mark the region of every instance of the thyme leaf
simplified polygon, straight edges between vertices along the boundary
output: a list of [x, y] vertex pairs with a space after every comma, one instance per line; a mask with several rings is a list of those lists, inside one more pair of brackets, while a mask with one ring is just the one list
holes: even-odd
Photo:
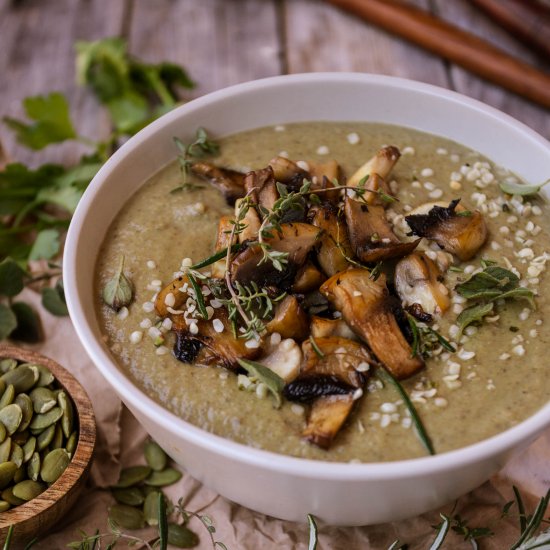
[[439, 344], [446, 350], [452, 353], [456, 352], [456, 350], [452, 344], [439, 333], [427, 325], [419, 324], [413, 316], [409, 313], [405, 311], [413, 337], [411, 357], [419, 356], [426, 357], [430, 357], [432, 352]]
[[550, 178], [541, 184], [537, 185], [529, 185], [504, 181], [499, 184], [500, 189], [505, 193], [512, 195], [526, 196], [533, 195], [537, 194], [541, 188], [550, 183]]
[[102, 296], [104, 303], [116, 311], [120, 310], [122, 307], [127, 306], [133, 301], [134, 289], [132, 282], [124, 275], [124, 256], [121, 256], [120, 262], [117, 270], [114, 275], [106, 284], [103, 290]]

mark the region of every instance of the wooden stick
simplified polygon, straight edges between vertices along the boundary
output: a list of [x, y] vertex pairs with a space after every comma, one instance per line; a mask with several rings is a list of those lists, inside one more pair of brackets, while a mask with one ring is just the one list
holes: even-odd
[[550, 109], [550, 76], [528, 64], [514, 58], [478, 37], [460, 29], [421, 10], [392, 0], [328, 0], [329, 2], [381, 27], [447, 59], [490, 81], [546, 107]]

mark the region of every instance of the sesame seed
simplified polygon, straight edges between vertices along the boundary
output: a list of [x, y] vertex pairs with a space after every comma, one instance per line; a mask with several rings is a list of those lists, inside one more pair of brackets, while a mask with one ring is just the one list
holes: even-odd
[[275, 332], [271, 334], [270, 341], [271, 345], [277, 345], [281, 342], [282, 338], [280, 334], [280, 333]]
[[167, 331], [171, 330], [173, 324], [171, 319], [170, 318], [166, 318], [162, 321], [162, 323], [161, 325], [163, 329]]
[[457, 356], [462, 360], [469, 360], [476, 356], [475, 352], [462, 349], [457, 353]]
[[305, 411], [304, 407], [298, 404], [292, 404], [291, 406], [291, 410], [295, 415], [299, 416], [303, 415]]
[[213, 317], [214, 313], [214, 308], [210, 306], [206, 306], [207, 318], [210, 319]]
[[533, 207], [532, 205], [532, 213], [537, 216], [543, 215], [542, 214], [542, 210], [538, 205], [534, 205]]
[[460, 373], [461, 369], [461, 365], [458, 363], [450, 361], [448, 364], [448, 370], [450, 375], [454, 376], [458, 376]]
[[151, 302], [144, 302], [142, 306], [142, 309], [146, 312], [152, 312], [154, 309], [154, 304]]
[[460, 182], [456, 180], [452, 180], [449, 185], [452, 190], [457, 191], [462, 189], [462, 186]]
[[280, 151], [278, 156], [289, 159], [289, 154], [288, 152], [283, 150], [284, 151]]
[[518, 316], [521, 321], [525, 321], [529, 318], [531, 311], [529, 308], [525, 308], [520, 312], [519, 316]]
[[219, 378], [222, 380], [226, 380], [229, 376], [229, 373], [225, 370], [221, 370], [219, 374]]
[[515, 346], [514, 347], [512, 350], [513, 353], [518, 356], [522, 356], [525, 355], [525, 349], [523, 345], [519, 344]]
[[318, 146], [316, 153], [319, 155], [328, 155], [330, 151], [328, 147], [326, 146], [320, 146], [319, 148]]
[[130, 334], [130, 342], [134, 344], [141, 342], [143, 335], [142, 331], [135, 331]]
[[429, 197], [433, 199], [437, 199], [442, 197], [443, 193], [444, 192], [440, 189], [435, 189], [429, 193]]
[[310, 168], [308, 163], [306, 161], [300, 160], [296, 162], [297, 166], [306, 171], [309, 171]]
[[264, 399], [267, 395], [268, 388], [267, 388], [266, 384], [262, 383], [260, 383], [256, 388], [256, 392], [255, 390], [256, 396], [260, 399]]
[[198, 334], [199, 331], [198, 326], [196, 322], [191, 322], [191, 324], [189, 326], [189, 332], [192, 334]]
[[401, 420], [401, 424], [403, 428], [407, 429], [411, 427], [412, 423], [412, 419], [410, 418], [404, 418]]
[[353, 295], [354, 297], [358, 297], [362, 296], [362, 293], [359, 291], [353, 291]]
[[224, 328], [224, 326], [223, 322], [219, 319], [214, 319], [212, 322], [213, 327], [216, 332], [219, 333], [223, 332]]
[[347, 135], [347, 141], [350, 143], [348, 144], [354, 145], [358, 144], [360, 141], [360, 137], [357, 133], [353, 132]]
[[245, 347], [247, 347], [249, 349], [255, 349], [259, 348], [260, 344], [260, 343], [258, 340], [254, 339], [250, 339], [245, 342]]
[[125, 320], [128, 316], [129, 315], [129, 311], [127, 307], [125, 306], [123, 306], [117, 313], [117, 317], [121, 320]]
[[429, 191], [431, 191], [435, 189], [435, 185], [431, 182], [428, 181], [423, 184], [425, 189]]
[[173, 307], [175, 304], [175, 295], [172, 293], [168, 293], [165, 297], [164, 302], [166, 306]]
[[397, 411], [397, 407], [393, 403], [389, 402], [384, 402], [380, 407], [380, 411], [384, 413], [393, 413]]
[[160, 355], [159, 356], [167, 354], [169, 351], [169, 350], [166, 346], [160, 345], [162, 346], [157, 347], [156, 352], [155, 350], [156, 355]]
[[531, 329], [529, 332], [529, 336], [532, 338], [536, 338], [538, 335], [538, 331], [535, 329]]
[[363, 389], [359, 388], [355, 390], [352, 396], [353, 401], [357, 400], [362, 397], [363, 393]]
[[282, 132], [286, 130], [286, 127], [283, 125], [277, 125], [274, 127], [274, 131], [278, 132]]
[[499, 228], [499, 232], [503, 235], [508, 235], [510, 233], [510, 229], [506, 226], [502, 226]]
[[411, 186], [415, 188], [421, 188], [421, 186], [420, 182], [415, 180], [415, 181], [412, 182]]
[[357, 366], [355, 370], [358, 372], [366, 372], [370, 370], [370, 365], [366, 362], [360, 362], [358, 366]]
[[149, 260], [146, 262], [147, 268], [151, 269], [155, 269], [156, 268], [156, 264], [153, 260]]
[[448, 153], [447, 149], [441, 147], [436, 149], [436, 153], [439, 155], [447, 155]]
[[441, 397], [438, 397], [434, 399], [434, 404], [438, 407], [446, 407], [448, 404], [447, 400], [445, 398]]
[[391, 416], [388, 414], [383, 414], [381, 417], [380, 426], [383, 428], [385, 428], [390, 425], [391, 421]]
[[402, 153], [404, 155], [411, 155], [411, 156], [415, 154], [415, 150], [414, 148], [410, 146], [407, 146], [403, 148]]
[[152, 326], [152, 321], [148, 318], [144, 318], [140, 323], [140, 327], [144, 329], [147, 329]]

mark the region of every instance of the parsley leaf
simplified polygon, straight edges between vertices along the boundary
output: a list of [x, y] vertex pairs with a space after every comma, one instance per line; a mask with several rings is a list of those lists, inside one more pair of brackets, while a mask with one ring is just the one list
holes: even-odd
[[45, 229], [39, 232], [29, 254], [29, 260], [51, 259], [60, 251], [59, 232], [55, 229]]

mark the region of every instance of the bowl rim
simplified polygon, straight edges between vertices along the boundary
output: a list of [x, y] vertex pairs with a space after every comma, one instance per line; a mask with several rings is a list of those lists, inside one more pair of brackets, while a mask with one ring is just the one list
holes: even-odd
[[396, 461], [359, 463], [335, 462], [294, 457], [251, 447], [209, 432], [182, 419], [153, 400], [116, 367], [114, 360], [95, 338], [78, 300], [76, 251], [82, 226], [95, 195], [109, 177], [110, 173], [142, 142], [153, 138], [158, 130], [196, 110], [239, 94], [292, 84], [334, 82], [382, 86], [434, 96], [485, 114], [512, 127], [515, 131], [526, 135], [550, 154], [550, 143], [532, 129], [508, 115], [479, 101], [440, 87], [407, 79], [390, 76], [343, 72], [339, 73], [323, 72], [275, 76], [234, 85], [205, 95], [180, 106], [153, 122], [127, 141], [105, 164], [95, 176], [78, 205], [70, 225], [65, 247], [63, 266], [67, 304], [77, 335], [95, 365], [124, 401], [149, 418], [152, 414], [165, 420], [165, 425], [170, 432], [204, 449], [238, 462], [271, 469], [288, 475], [329, 480], [374, 480], [408, 478], [412, 476], [424, 476], [477, 462], [513, 449], [525, 441], [530, 441], [550, 424], [550, 402], [519, 424], [491, 437], [467, 446], [440, 454]]

